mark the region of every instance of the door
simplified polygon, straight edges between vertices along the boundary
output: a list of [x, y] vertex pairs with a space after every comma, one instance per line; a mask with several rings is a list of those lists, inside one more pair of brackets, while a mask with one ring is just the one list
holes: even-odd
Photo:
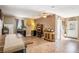
[[78, 38], [78, 21], [74, 21], [76, 20], [72, 21], [67, 21], [67, 27], [66, 31], [67, 33], [67, 37], [74, 38]]

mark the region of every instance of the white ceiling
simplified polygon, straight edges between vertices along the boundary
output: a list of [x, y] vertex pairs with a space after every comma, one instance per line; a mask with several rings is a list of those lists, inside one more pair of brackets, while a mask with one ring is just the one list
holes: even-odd
[[0, 9], [2, 9], [3, 14], [15, 16], [20, 17], [34, 17], [37, 16], [35, 17], [42, 15], [40, 14], [44, 12], [49, 13], [56, 14], [63, 17], [70, 17], [75, 16], [79, 16], [79, 5], [0, 5]]

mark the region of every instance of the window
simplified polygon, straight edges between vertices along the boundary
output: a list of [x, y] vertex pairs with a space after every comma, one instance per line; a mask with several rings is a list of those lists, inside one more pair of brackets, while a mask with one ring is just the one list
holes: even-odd
[[20, 29], [22, 28], [22, 24], [21, 20], [18, 20], [18, 24], [17, 28]]
[[22, 29], [24, 26], [24, 20], [18, 20], [18, 18], [16, 22], [17, 28], [18, 29]]

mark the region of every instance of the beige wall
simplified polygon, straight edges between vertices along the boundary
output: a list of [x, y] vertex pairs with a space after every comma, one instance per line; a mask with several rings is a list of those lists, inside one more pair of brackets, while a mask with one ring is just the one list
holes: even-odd
[[2, 23], [7, 24], [13, 24], [14, 26], [14, 34], [16, 31], [16, 18], [13, 16], [4, 15], [4, 21], [3, 19], [4, 22]]
[[43, 24], [43, 28], [44, 27], [43, 29], [50, 28], [49, 27], [55, 31], [55, 15], [50, 16], [52, 15], [48, 16], [47, 18], [40, 18], [35, 20], [36, 22], [36, 24]]
[[79, 38], [79, 16], [77, 17], [78, 19], [78, 40]]
[[[26, 34], [27, 36], [31, 36], [31, 30], [34, 30], [35, 26], [34, 19], [26, 18], [24, 18], [24, 24], [26, 27]], [[16, 19], [19, 19], [17, 18], [13, 16], [4, 15], [4, 20], [3, 20], [5, 24], [14, 24], [14, 34], [16, 31]], [[27, 24], [28, 23], [31, 25], [29, 27]], [[22, 18], [18, 18], [20, 19]], [[28, 21], [28, 20], [29, 20], [30, 21]]]
[[27, 19], [24, 19], [24, 23], [26, 27], [26, 36], [31, 36], [31, 31], [34, 30], [35, 30], [35, 23], [34, 19], [29, 18], [25, 18]]

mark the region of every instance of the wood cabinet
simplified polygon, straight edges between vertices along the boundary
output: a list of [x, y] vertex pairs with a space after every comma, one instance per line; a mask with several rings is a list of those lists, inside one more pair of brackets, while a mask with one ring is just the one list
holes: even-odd
[[38, 37], [42, 37], [43, 35], [43, 24], [37, 24], [36, 29], [36, 36]]
[[55, 35], [54, 32], [44, 32], [44, 39], [49, 41], [53, 41], [54, 43], [55, 39]]
[[2, 10], [0, 8], [0, 18], [2, 21]]

